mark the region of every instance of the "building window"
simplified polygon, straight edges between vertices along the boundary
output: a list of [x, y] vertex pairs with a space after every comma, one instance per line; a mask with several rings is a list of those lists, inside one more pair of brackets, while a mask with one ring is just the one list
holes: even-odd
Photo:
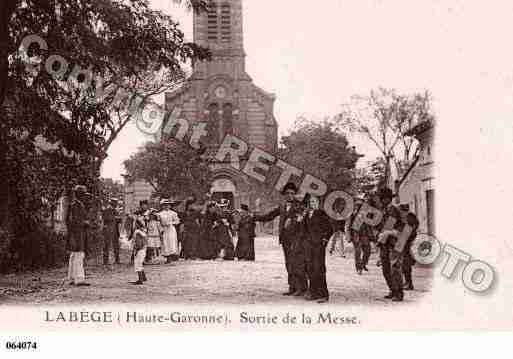
[[226, 135], [231, 135], [235, 134], [234, 119], [234, 109], [232, 103], [225, 103], [221, 107], [219, 103], [211, 103], [208, 107], [208, 124], [207, 129], [208, 133], [209, 143], [219, 143], [223, 141]]
[[219, 143], [220, 131], [219, 111], [219, 107], [217, 103], [213, 103], [208, 106], [208, 123], [207, 130], [208, 134], [207, 136], [207, 140], [209, 144], [215, 144]]
[[228, 3], [223, 3], [218, 5], [214, 2], [210, 2], [208, 6], [207, 15], [207, 36], [209, 41], [214, 42], [230, 43], [232, 39], [232, 24], [231, 5]]
[[231, 42], [231, 8], [229, 3], [224, 3], [221, 5], [220, 18], [220, 25], [221, 41], [225, 43], [227, 43]]
[[229, 135], [233, 135], [234, 134], [233, 121], [233, 107], [231, 103], [227, 103], [223, 105], [223, 111], [222, 115], [223, 123], [223, 136]]
[[208, 40], [211, 41], [218, 41], [218, 12], [217, 5], [215, 2], [211, 2], [208, 4], [207, 13], [207, 30]]

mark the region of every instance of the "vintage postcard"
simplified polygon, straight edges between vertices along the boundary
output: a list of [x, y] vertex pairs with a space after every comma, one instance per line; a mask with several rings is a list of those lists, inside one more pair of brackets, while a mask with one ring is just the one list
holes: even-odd
[[434, 330], [511, 330], [513, 326], [512, 297], [511, 187], [512, 177], [513, 52], [508, 36], [513, 28], [513, 3], [507, 2], [348, 0], [299, 1], [215, 0], [111, 0], [53, 1], [11, 0], [0, 3], [0, 111], [1, 164], [0, 189], [0, 343], [6, 352], [37, 350], [37, 341], [13, 339], [8, 333], [24, 331], [200, 331], [297, 330], [301, 331]]

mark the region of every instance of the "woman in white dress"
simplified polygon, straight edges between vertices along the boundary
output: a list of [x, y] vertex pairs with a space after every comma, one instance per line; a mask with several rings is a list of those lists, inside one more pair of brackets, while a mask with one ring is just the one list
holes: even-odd
[[162, 211], [158, 214], [160, 222], [162, 234], [162, 242], [161, 253], [167, 259], [167, 263], [178, 260], [179, 256], [179, 246], [177, 232], [175, 227], [180, 223], [179, 217], [177, 213], [171, 209], [173, 205], [176, 205], [177, 201], [166, 200], [162, 200], [161, 205]]

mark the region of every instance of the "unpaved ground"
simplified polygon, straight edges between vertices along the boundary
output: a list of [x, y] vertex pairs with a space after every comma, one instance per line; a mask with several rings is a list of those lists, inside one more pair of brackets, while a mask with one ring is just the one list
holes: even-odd
[[[0, 304], [79, 304], [88, 303], [102, 304], [136, 303], [231, 304], [297, 304], [301, 299], [281, 296], [286, 287], [286, 276], [282, 252], [275, 238], [268, 237], [256, 239], [257, 262], [191, 261], [182, 261], [169, 265], [146, 266], [146, 270], [149, 281], [145, 286], [132, 286], [127, 282], [136, 278], [133, 269], [126, 264], [108, 267], [87, 265], [86, 275], [91, 287], [73, 287], [66, 284], [66, 268], [60, 269], [0, 277]], [[381, 268], [376, 267], [376, 254], [372, 255], [369, 267], [370, 271], [360, 276], [355, 273], [351, 245], [345, 259], [337, 255], [329, 256], [327, 261], [329, 286], [332, 304], [375, 305], [398, 305], [382, 298], [387, 291], [381, 272]], [[418, 302], [431, 286], [432, 270], [424, 268], [414, 268], [415, 291], [406, 293], [405, 302]], [[127, 263], [126, 253], [123, 260]]]

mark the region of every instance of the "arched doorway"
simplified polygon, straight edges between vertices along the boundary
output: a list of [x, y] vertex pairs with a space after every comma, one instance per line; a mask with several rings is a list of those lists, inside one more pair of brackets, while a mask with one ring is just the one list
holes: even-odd
[[230, 207], [231, 209], [235, 208], [235, 199], [237, 194], [237, 190], [235, 185], [231, 179], [225, 178], [218, 178], [212, 183], [211, 192], [213, 201], [218, 201], [222, 199], [226, 199], [230, 201]]

